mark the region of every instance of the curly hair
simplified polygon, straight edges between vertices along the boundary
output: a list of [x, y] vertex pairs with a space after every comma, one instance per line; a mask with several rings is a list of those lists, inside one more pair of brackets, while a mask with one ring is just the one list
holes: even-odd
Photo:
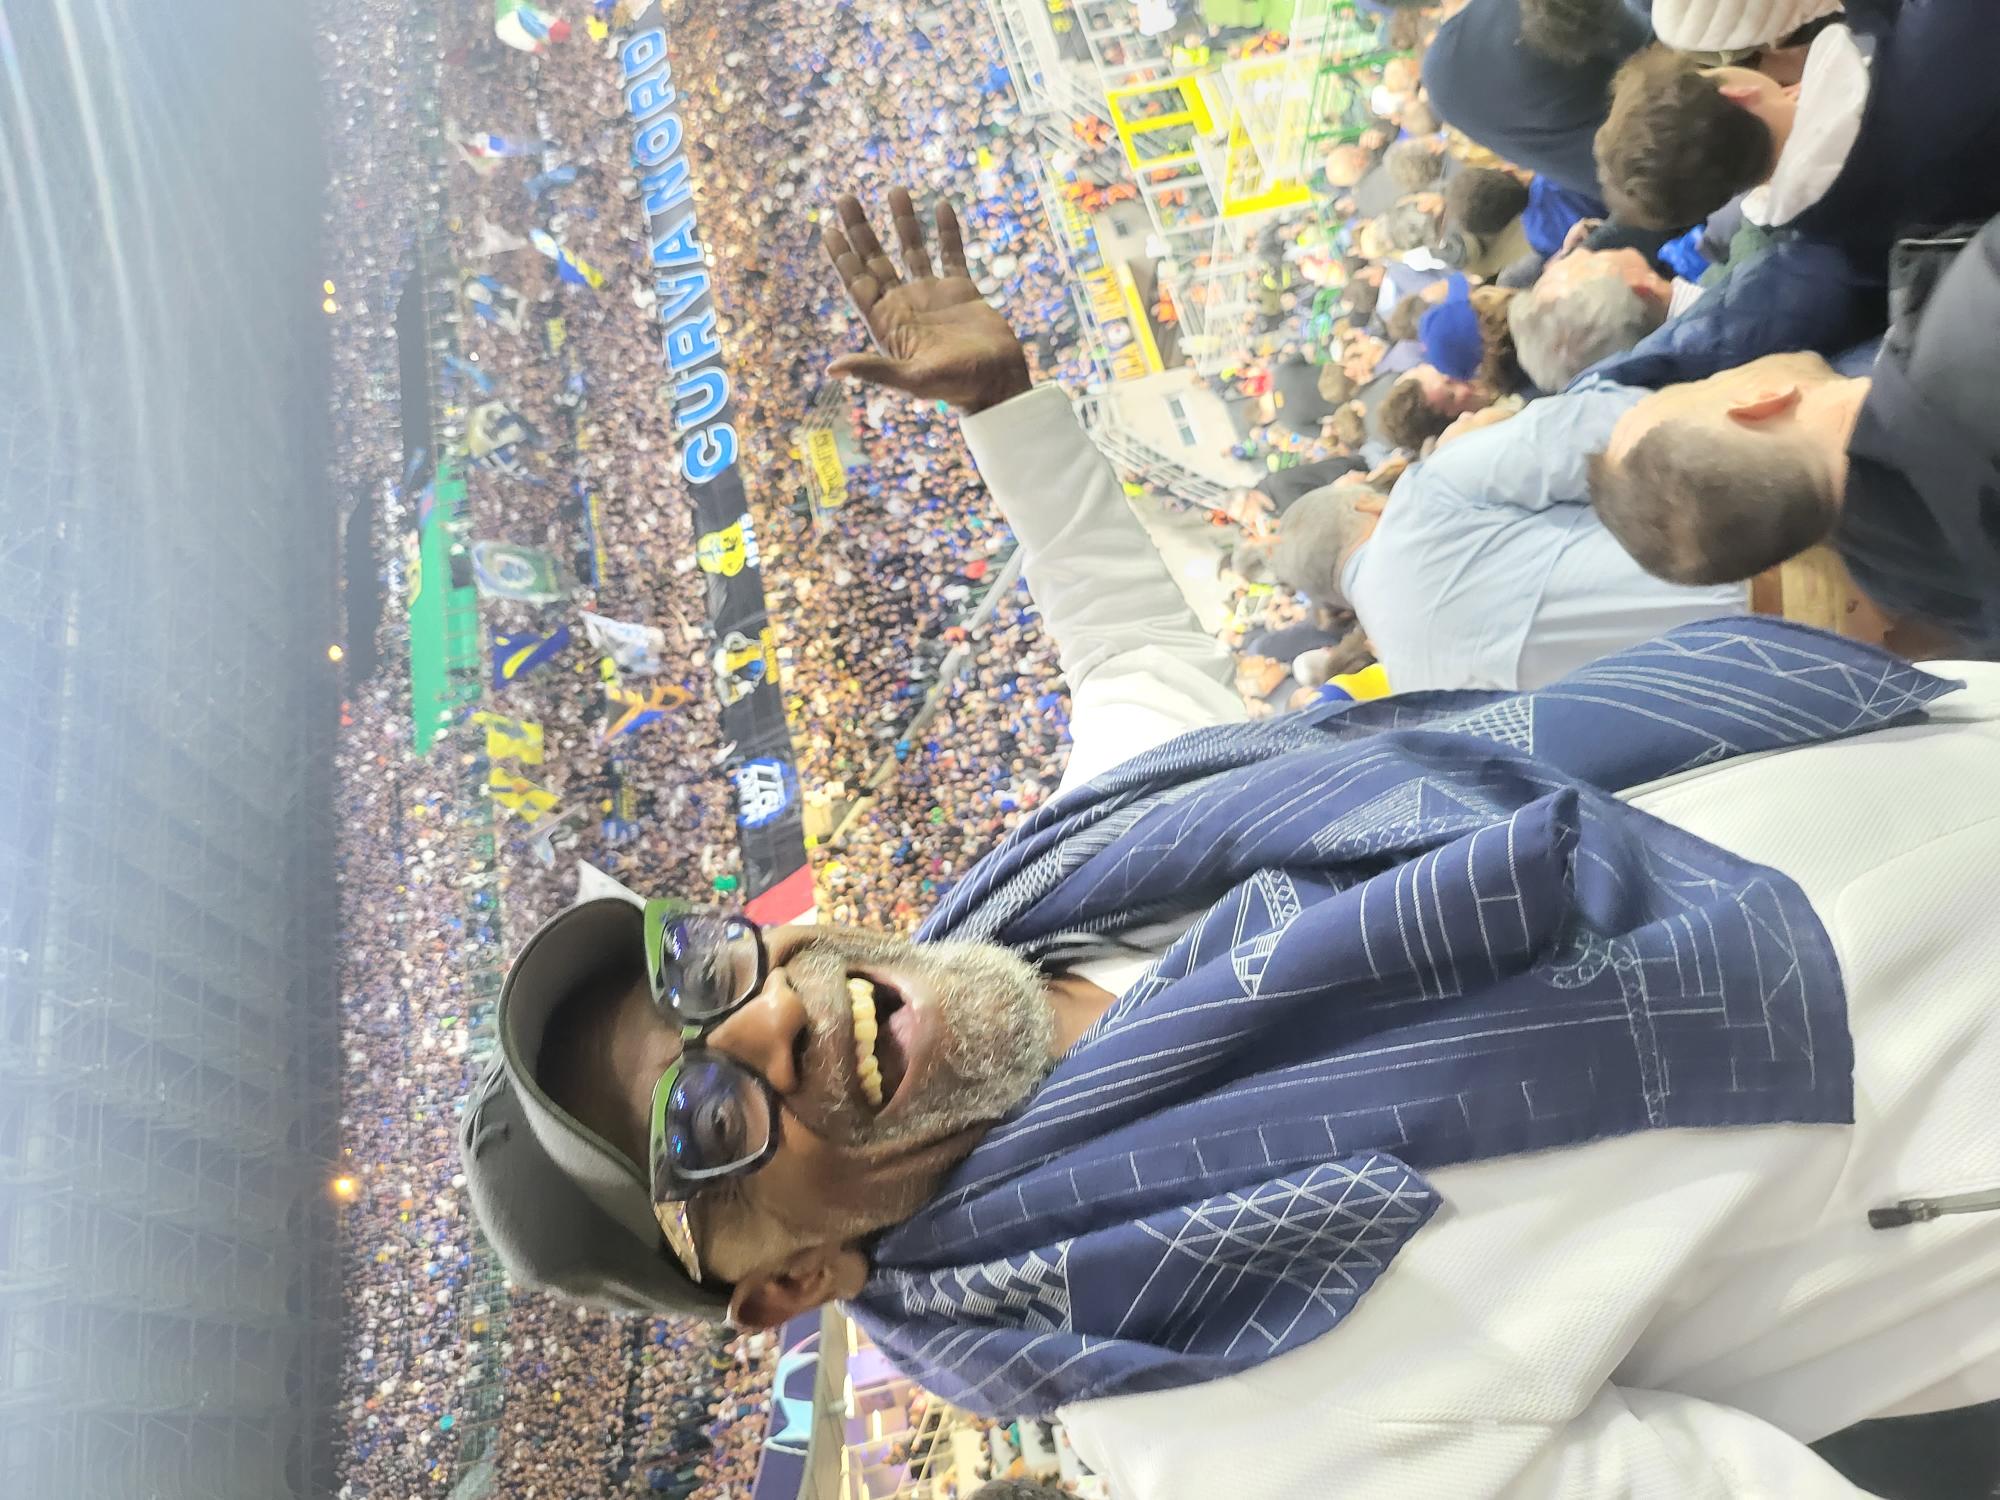
[[1482, 348], [1482, 359], [1476, 381], [1494, 395], [1506, 395], [1527, 389], [1531, 384], [1516, 354], [1510, 320], [1510, 309], [1515, 298], [1524, 294], [1507, 288], [1490, 286], [1475, 288], [1469, 296], [1478, 319]]
[[1377, 411], [1377, 420], [1382, 433], [1394, 446], [1415, 453], [1421, 451], [1425, 443], [1441, 435], [1455, 418], [1432, 409], [1420, 381], [1406, 376], [1397, 382], [1383, 399]]
[[1422, 317], [1431, 307], [1418, 296], [1405, 296], [1397, 302], [1384, 322], [1385, 336], [1392, 343], [1419, 339]]
[[1651, 229], [1679, 229], [1702, 222], [1742, 192], [1769, 178], [1778, 153], [1771, 129], [1761, 118], [1725, 97], [1720, 84], [1689, 57], [1659, 46], [1634, 55], [1615, 76], [1610, 114], [1595, 138], [1595, 153], [1606, 202], [1621, 222]]

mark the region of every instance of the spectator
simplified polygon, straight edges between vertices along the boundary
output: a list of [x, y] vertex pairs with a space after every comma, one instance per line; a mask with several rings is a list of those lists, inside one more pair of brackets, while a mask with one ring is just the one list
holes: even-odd
[[1750, 218], [1839, 244], [1863, 269], [1882, 270], [1893, 238], [1917, 226], [1987, 218], [2000, 209], [2000, 187], [1989, 167], [2000, 151], [2000, 110], [1993, 109], [1989, 81], [2000, 58], [2000, 38], [1977, 6], [1923, 4], [1903, 6], [1871, 54], [1847, 25], [1830, 25], [1813, 40], [1799, 84], [1788, 88], [1762, 72], [1737, 67], [1708, 69], [1681, 55], [1657, 48], [1632, 60], [1619, 75], [1612, 109], [1597, 146], [1602, 178], [1621, 217], [1660, 228], [1695, 224], [1744, 191]]
[[1778, 355], [1649, 397], [1622, 416], [1591, 474], [1592, 501], [1607, 527], [1649, 571], [1688, 583], [1747, 578], [1830, 538], [1855, 579], [1886, 612], [1941, 627], [1957, 638], [1959, 649], [1987, 653], [2000, 645], [2000, 447], [1994, 440], [1995, 347], [1989, 335], [2000, 312], [2000, 227], [1990, 224], [1954, 261], [1925, 303], [1915, 306], [1869, 374], [1844, 378], [1817, 355]]
[[[1025, 390], [1022, 353], [955, 262], [902, 284], [851, 202], [827, 246], [891, 354], [843, 357], [839, 368], [966, 410], [970, 442], [1017, 527], [1072, 686], [1079, 728], [1064, 796], [972, 873], [912, 941], [821, 926], [756, 933], [610, 897], [571, 909], [517, 959], [500, 1006], [508, 1047], [481, 1094], [468, 1159], [475, 1199], [528, 1275], [567, 1243], [585, 1271], [647, 1256], [662, 1305], [768, 1328], [835, 1299], [928, 1389], [988, 1415], [1050, 1409], [1117, 1489], [1167, 1500], [1271, 1484], [1402, 1494], [1549, 1489], [1679, 1499], [1728, 1474], [1788, 1496], [1852, 1492], [1808, 1440], [1977, 1376], [1986, 1349], [1927, 1331], [1981, 1309], [2000, 1241], [1981, 1192], [1911, 1197], [1908, 1182], [1988, 1183], [2000, 1165], [1985, 1119], [2000, 1052], [1984, 984], [2000, 953], [1978, 876], [2000, 851], [2000, 673], [1951, 683], [1854, 644], [1773, 622], [1709, 622], [1619, 654], [1541, 693], [1322, 707], [1272, 725], [1245, 725], [1213, 649], [1057, 394]], [[1583, 408], [1551, 397], [1453, 453]], [[563, 1204], [593, 1203], [622, 1229], [565, 1237]], [[645, 954], [670, 928], [683, 958], [662, 973]], [[1904, 1234], [1947, 1213], [1967, 1222], [1943, 1237]], [[1865, 828], [1830, 829], [1826, 808], [1866, 810]]]
[[[1516, 356], [1529, 379], [1543, 391], [1560, 391], [1585, 370], [1607, 357], [1630, 349], [1666, 322], [1680, 289], [1653, 271], [1639, 251], [1575, 251], [1552, 262], [1531, 291], [1516, 297], [1507, 310]], [[1687, 296], [1698, 295], [1698, 289], [1687, 287]]]
[[1650, 30], [1609, 0], [1600, 8], [1616, 41], [1583, 63], [1560, 61], [1523, 42], [1523, 15], [1536, 9], [1532, 0], [1474, 0], [1443, 26], [1424, 60], [1423, 78], [1430, 102], [1443, 119], [1482, 145], [1531, 172], [1548, 177], [1596, 206], [1604, 202], [1591, 142], [1605, 119], [1610, 86], [1620, 62], [1648, 41]]

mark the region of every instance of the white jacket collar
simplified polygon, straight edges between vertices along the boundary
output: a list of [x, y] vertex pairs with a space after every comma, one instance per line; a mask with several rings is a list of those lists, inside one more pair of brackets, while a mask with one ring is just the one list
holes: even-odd
[[1823, 198], [1839, 176], [1859, 134], [1869, 97], [1870, 77], [1869, 60], [1848, 27], [1829, 26], [1812, 44], [1801, 80], [1798, 109], [1792, 132], [1768, 183], [1747, 195], [1743, 211], [1752, 222], [1767, 226], [1785, 225]]

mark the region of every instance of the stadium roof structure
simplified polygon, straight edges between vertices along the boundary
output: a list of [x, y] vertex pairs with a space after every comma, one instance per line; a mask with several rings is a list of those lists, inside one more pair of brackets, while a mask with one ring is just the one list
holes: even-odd
[[330, 761], [340, 693], [326, 650], [335, 638], [337, 519], [325, 482], [326, 391], [310, 9], [237, 0], [191, 5], [61, 0], [0, 13], [0, 468], [0, 1380], [0, 1495], [267, 1500], [331, 1492], [340, 1306], [329, 1181], [336, 1145], [338, 1048]]

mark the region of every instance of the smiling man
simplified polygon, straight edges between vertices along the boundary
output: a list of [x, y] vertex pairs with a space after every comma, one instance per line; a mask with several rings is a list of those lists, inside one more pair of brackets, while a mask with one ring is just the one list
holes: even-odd
[[741, 915], [616, 894], [559, 913], [518, 955], [498, 1005], [503, 1056], [466, 1107], [463, 1142], [475, 1209], [516, 1280], [603, 1304], [766, 1326], [839, 1298], [902, 1368], [953, 1403], [985, 1413], [1061, 1413], [1083, 1455], [1125, 1496], [1858, 1497], [1807, 1444], [1861, 1419], [2000, 1397], [2000, 1026], [1989, 996], [2000, 948], [1987, 891], [2000, 858], [2000, 672], [1969, 664], [1970, 687], [1782, 622], [1691, 625], [1532, 693], [1404, 697], [1242, 723], [1225, 653], [1202, 633], [1059, 391], [1029, 391], [1019, 343], [966, 277], [956, 218], [939, 210], [937, 275], [907, 194], [894, 194], [906, 280], [849, 199], [827, 247], [878, 348], [833, 369], [962, 409], [970, 449], [1026, 550], [1028, 579], [1073, 692], [1075, 751], [1062, 790], [957, 883], [911, 941], [827, 927], [760, 931]]

